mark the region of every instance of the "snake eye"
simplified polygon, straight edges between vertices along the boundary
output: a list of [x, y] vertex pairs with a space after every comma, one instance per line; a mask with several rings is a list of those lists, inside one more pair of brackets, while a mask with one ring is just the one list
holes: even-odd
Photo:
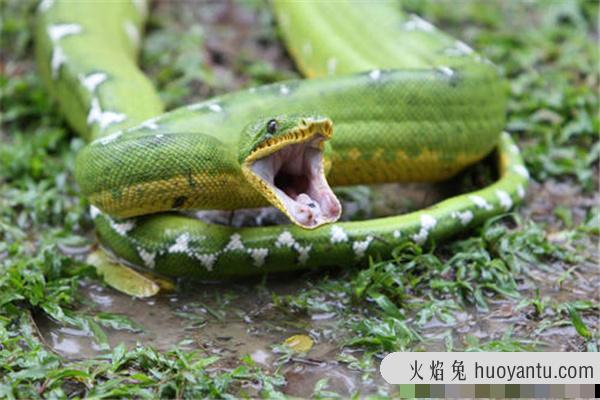
[[277, 123], [275, 119], [272, 119], [267, 122], [267, 132], [270, 134], [274, 134], [277, 129]]

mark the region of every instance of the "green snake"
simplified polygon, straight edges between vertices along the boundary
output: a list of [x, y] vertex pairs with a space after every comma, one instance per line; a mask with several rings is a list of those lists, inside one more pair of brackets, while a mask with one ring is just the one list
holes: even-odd
[[[416, 15], [404, 14], [393, 3], [273, 1], [273, 7], [286, 45], [306, 79], [281, 82], [221, 96], [165, 113], [155, 89], [137, 66], [136, 58], [148, 6], [142, 1], [96, 2], [45, 0], [39, 5], [36, 41], [39, 70], [70, 125], [90, 143], [77, 155], [76, 180], [92, 204], [91, 213], [100, 242], [124, 262], [169, 276], [220, 279], [264, 273], [360, 262], [370, 256], [388, 256], [399, 243], [409, 240], [420, 244], [442, 240], [508, 210], [524, 198], [529, 176], [516, 146], [504, 129], [507, 87], [494, 66], [463, 43], [446, 35]], [[484, 189], [447, 199], [431, 207], [404, 215], [353, 222], [335, 222], [341, 213], [340, 204], [329, 186], [405, 181], [439, 181], [449, 178], [495, 150], [498, 180]], [[206, 208], [231, 209], [269, 205], [277, 206], [294, 224], [240, 228], [206, 223], [175, 211]]]

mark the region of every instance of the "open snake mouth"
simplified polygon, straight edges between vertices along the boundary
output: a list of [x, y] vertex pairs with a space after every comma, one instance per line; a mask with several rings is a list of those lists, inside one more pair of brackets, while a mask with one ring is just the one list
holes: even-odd
[[323, 151], [324, 141], [331, 137], [331, 121], [324, 119], [319, 121], [309, 120], [303, 120], [301, 124], [279, 138], [270, 139], [251, 154], [246, 161], [244, 171], [256, 188], [273, 204], [286, 214], [292, 222], [304, 228], [312, 229], [327, 223], [335, 222], [341, 216], [341, 204], [331, 189], [325, 177]]

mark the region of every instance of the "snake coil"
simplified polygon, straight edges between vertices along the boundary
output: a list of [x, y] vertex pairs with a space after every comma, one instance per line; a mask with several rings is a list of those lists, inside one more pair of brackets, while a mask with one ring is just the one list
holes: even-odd
[[[148, 6], [143, 1], [98, 3], [45, 0], [39, 5], [36, 43], [39, 70], [70, 125], [90, 143], [77, 157], [76, 179], [93, 205], [91, 211], [100, 241], [121, 259], [164, 275], [213, 279], [357, 262], [371, 255], [387, 255], [400, 241], [409, 240], [419, 243], [444, 239], [506, 211], [525, 197], [528, 175], [515, 143], [502, 129], [505, 121], [506, 86], [493, 65], [462, 42], [451, 38], [417, 16], [404, 14], [391, 3], [273, 1], [273, 6], [283, 37], [300, 70], [310, 79], [283, 82], [232, 93], [165, 113], [156, 91], [135, 63]], [[439, 181], [448, 178], [496, 150], [498, 181], [481, 190], [451, 198], [423, 210], [403, 215], [362, 221], [330, 223], [339, 217], [339, 204], [328, 186], [404, 181]], [[296, 225], [242, 228], [209, 224], [172, 211], [181, 209], [254, 207], [271, 203], [285, 212]]]

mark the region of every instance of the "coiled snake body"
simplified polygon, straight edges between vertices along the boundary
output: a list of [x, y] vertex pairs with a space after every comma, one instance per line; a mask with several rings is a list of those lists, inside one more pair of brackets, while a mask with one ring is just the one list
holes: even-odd
[[[493, 66], [463, 43], [449, 37], [415, 15], [405, 15], [390, 3], [291, 2], [274, 1], [274, 10], [288, 47], [307, 80], [283, 82], [229, 94], [163, 114], [157, 94], [135, 63], [146, 7], [145, 2], [69, 2], [45, 0], [40, 4], [36, 38], [39, 68], [70, 124], [91, 143], [78, 155], [76, 178], [83, 192], [92, 202], [92, 214], [100, 241], [121, 259], [165, 275], [222, 278], [356, 262], [370, 255], [387, 255], [400, 241], [440, 240], [508, 210], [524, 197], [528, 177], [517, 148], [503, 128], [506, 99], [505, 85]], [[328, 186], [403, 181], [437, 181], [446, 179], [495, 150], [499, 180], [482, 190], [451, 198], [424, 210], [398, 216], [354, 222], [333, 223], [339, 216], [341, 206]], [[180, 209], [254, 207], [271, 203], [284, 212], [295, 225], [243, 228], [213, 225], [170, 211]]]

